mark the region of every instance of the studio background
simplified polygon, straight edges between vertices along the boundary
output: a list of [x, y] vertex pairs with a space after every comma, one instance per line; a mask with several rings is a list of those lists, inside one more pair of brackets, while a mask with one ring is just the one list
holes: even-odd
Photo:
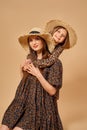
[[68, 50], [63, 50], [65, 51], [61, 54], [60, 58], [63, 64], [63, 84], [62, 88], [60, 92], [60, 98], [58, 102], [59, 106], [59, 112], [64, 126], [64, 130], [87, 130], [87, 76], [87, 12], [87, 0], [53, 0], [31, 0], [33, 1], [27, 0], [0, 0], [0, 123], [1, 121], [4, 113], [6, 109], [11, 102], [14, 97], [15, 93], [16, 90], [21, 78], [20, 73], [20, 65], [24, 60], [27, 54], [23, 49], [18, 42], [18, 37], [25, 34], [28, 34], [29, 30], [33, 27], [42, 27], [46, 24], [45, 23], [52, 19], [59, 19], [64, 21], [68, 23], [76, 30], [77, 36], [78, 37], [77, 44], [72, 48]]

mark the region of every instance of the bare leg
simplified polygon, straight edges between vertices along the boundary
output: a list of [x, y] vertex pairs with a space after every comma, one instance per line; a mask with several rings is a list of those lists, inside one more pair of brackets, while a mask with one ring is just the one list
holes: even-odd
[[23, 130], [23, 129], [19, 127], [16, 127], [12, 130]]
[[9, 126], [3, 125], [1, 125], [0, 130], [11, 130], [7, 127]]

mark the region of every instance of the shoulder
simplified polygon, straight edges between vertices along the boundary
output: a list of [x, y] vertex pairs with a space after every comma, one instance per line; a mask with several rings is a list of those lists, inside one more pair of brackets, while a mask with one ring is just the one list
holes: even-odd
[[50, 67], [51, 72], [52, 70], [56, 72], [58, 71], [62, 71], [63, 69], [62, 63], [60, 59], [56, 59], [58, 60], [51, 66]]
[[58, 51], [63, 51], [64, 49], [62, 46], [58, 45], [54, 48], [53, 52]]
[[54, 66], [59, 66], [57, 67], [61, 66], [62, 68], [62, 61], [59, 59], [58, 58], [54, 64]]

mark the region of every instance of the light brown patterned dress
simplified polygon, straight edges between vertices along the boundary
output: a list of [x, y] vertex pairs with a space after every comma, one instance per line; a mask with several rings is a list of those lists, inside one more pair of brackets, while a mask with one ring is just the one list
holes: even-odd
[[[6, 111], [3, 118], [2, 123], [2, 124], [6, 125], [10, 128], [14, 128], [16, 125], [24, 130], [63, 130], [62, 124], [60, 118], [58, 111], [58, 109], [56, 99], [56, 93], [54, 96], [50, 96], [43, 88], [37, 78], [29, 74], [29, 75], [27, 78], [25, 84], [22, 79], [21, 81], [16, 92], [16, 94], [12, 102]], [[42, 71], [43, 76], [47, 79], [46, 80], [56, 88], [58, 93], [62, 85], [62, 64], [60, 60], [57, 60], [52, 66], [44, 68]]]

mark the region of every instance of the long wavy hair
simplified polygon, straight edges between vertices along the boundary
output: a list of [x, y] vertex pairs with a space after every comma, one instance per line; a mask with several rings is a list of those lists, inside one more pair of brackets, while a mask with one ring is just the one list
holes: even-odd
[[[42, 53], [42, 59], [45, 59], [49, 57], [50, 53], [48, 49], [47, 44], [45, 40], [39, 36], [36, 36], [40, 38], [43, 44]], [[28, 40], [28, 43], [30, 52], [27, 56], [27, 59], [31, 59], [32, 63], [36, 60], [37, 60], [37, 54], [30, 46], [29, 41], [30, 43], [30, 38], [26, 39]], [[28, 73], [24, 71], [23, 72], [23, 80], [25, 81], [29, 74], [30, 73]]]

